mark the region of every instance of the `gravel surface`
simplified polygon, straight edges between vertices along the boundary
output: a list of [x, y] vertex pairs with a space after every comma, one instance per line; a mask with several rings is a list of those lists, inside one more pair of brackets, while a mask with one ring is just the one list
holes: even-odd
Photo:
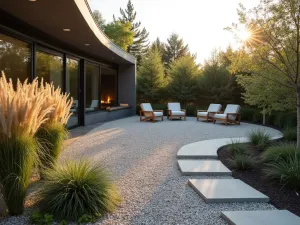
[[[62, 159], [71, 157], [75, 159], [84, 156], [101, 163], [107, 166], [114, 178], [123, 200], [119, 208], [113, 213], [100, 220], [95, 224], [136, 224], [140, 225], [159, 224], [184, 224], [223, 225], [228, 224], [219, 217], [222, 210], [251, 210], [274, 209], [272, 205], [264, 203], [252, 203], [206, 204], [197, 193], [190, 188], [187, 183], [189, 177], [181, 175], [178, 169], [176, 156], [177, 152], [182, 146], [193, 142], [210, 139], [246, 136], [249, 131], [257, 129], [263, 129], [272, 136], [279, 135], [278, 131], [270, 128], [244, 123], [228, 126], [203, 122], [197, 122], [195, 118], [187, 118], [187, 121], [166, 121], [156, 123], [148, 122], [139, 122], [139, 117], [131, 117], [106, 123], [98, 127], [71, 143], [63, 154]], [[26, 224], [24, 217], [20, 217], [18, 223], [14, 223], [17, 217], [8, 219], [0, 224]], [[200, 178], [204, 176], [198, 176], [192, 178]]]

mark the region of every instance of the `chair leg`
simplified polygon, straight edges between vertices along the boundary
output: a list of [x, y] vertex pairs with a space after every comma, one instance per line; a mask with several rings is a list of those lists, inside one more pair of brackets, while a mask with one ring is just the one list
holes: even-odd
[[163, 120], [163, 115], [161, 118], [162, 122]]
[[214, 125], [216, 122], [216, 120], [214, 118], [213, 121]]

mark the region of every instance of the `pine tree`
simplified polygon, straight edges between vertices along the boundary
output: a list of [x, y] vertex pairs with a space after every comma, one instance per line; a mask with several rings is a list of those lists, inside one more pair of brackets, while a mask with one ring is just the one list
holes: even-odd
[[187, 56], [189, 53], [189, 48], [187, 44], [185, 46], [183, 39], [180, 39], [178, 34], [174, 33], [173, 32], [167, 40], [166, 49], [166, 54], [167, 64], [169, 68], [170, 66], [170, 64], [176, 60], [184, 56]]
[[[168, 57], [167, 59], [166, 52], [166, 46], [164, 42], [161, 42], [159, 38], [158, 38], [151, 44], [150, 49], [151, 50], [152, 50], [156, 49], [159, 53], [161, 56], [165, 69], [166, 70], [167, 61]], [[165, 70], [165, 74], [166, 72]]]
[[178, 101], [185, 107], [189, 103], [196, 99], [196, 94], [198, 90], [198, 79], [200, 72], [199, 67], [196, 63], [192, 55], [188, 54], [187, 56], [184, 56], [176, 60], [171, 64], [170, 71], [170, 78], [171, 80], [169, 84], [168, 89], [169, 93], [174, 100]]
[[[128, 46], [127, 51], [132, 54], [138, 59], [138, 65], [141, 61], [142, 56], [146, 54], [149, 45], [148, 38], [149, 34], [145, 28], [141, 28], [141, 22], [136, 22], [136, 16], [137, 14], [132, 3], [131, 4], [131, 0], [129, 0], [127, 6], [127, 7], [124, 11], [121, 7], [120, 10], [121, 17], [117, 19], [123, 23], [130, 22], [132, 26], [131, 29], [135, 34], [134, 36], [134, 40], [132, 45]], [[116, 21], [115, 16], [114, 19]]]
[[96, 23], [97, 23], [101, 30], [104, 30], [105, 22], [105, 20], [104, 20], [102, 15], [100, 11], [98, 10], [94, 10], [93, 12], [93, 16]]
[[162, 94], [161, 94], [163, 90], [166, 85], [166, 82], [164, 76], [164, 69], [160, 54], [158, 50], [154, 49], [149, 51], [143, 58], [140, 66], [138, 70], [137, 83], [137, 88], [138, 100], [140, 101], [158, 102], [161, 98]]

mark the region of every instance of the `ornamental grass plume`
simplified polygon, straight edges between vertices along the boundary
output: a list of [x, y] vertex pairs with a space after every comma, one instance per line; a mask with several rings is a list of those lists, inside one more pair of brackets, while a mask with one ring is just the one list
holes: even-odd
[[6, 138], [10, 138], [14, 135], [17, 136], [21, 136], [25, 135], [30, 136], [34, 136], [34, 135], [41, 125], [49, 119], [48, 115], [52, 112], [54, 108], [54, 104], [50, 104], [46, 105], [43, 103], [45, 102], [44, 95], [38, 94], [38, 80], [36, 79], [30, 84], [27, 79], [23, 84], [18, 80], [16, 90], [14, 90], [13, 84], [11, 79], [7, 80], [3, 72], [0, 78], [0, 139]]
[[73, 98], [70, 98], [68, 94], [62, 92], [61, 88], [55, 88], [52, 82], [51, 84], [48, 83], [44, 83], [42, 78], [40, 85], [39, 90], [39, 92], [43, 95], [45, 99], [44, 98], [43, 106], [46, 108], [50, 106], [54, 106], [54, 110], [51, 111], [47, 116], [48, 119], [45, 125], [53, 123], [59, 123], [63, 125], [65, 125], [72, 114], [71, 112], [70, 114], [70, 109], [72, 106], [73, 102]]

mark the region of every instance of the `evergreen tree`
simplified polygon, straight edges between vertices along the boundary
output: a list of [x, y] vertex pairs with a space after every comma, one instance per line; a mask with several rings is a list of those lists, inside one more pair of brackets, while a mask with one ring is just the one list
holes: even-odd
[[124, 23], [124, 24], [119, 21], [113, 21], [115, 22], [108, 23], [108, 24], [104, 26], [104, 31], [107, 36], [116, 44], [126, 51], [128, 47], [129, 46], [133, 43], [133, 39], [134, 35], [133, 31], [131, 31], [131, 24], [130, 22]]
[[143, 58], [140, 66], [138, 70], [137, 83], [137, 87], [138, 101], [142, 101], [157, 102], [161, 99], [160, 97], [164, 87], [166, 83], [164, 76], [164, 69], [160, 54], [157, 49], [153, 49], [148, 52]]
[[93, 12], [93, 16], [95, 21], [99, 26], [101, 30], [104, 30], [105, 22], [105, 20], [104, 20], [102, 15], [100, 11], [98, 10], [94, 10]]
[[[146, 54], [149, 45], [148, 38], [149, 34], [145, 28], [141, 28], [141, 23], [140, 21], [136, 22], [136, 16], [137, 14], [132, 3], [131, 4], [131, 0], [129, 0], [127, 6], [127, 7], [124, 11], [121, 7], [120, 10], [121, 17], [117, 19], [123, 23], [130, 22], [132, 26], [131, 29], [134, 33], [134, 40], [132, 45], [128, 46], [127, 51], [132, 54], [137, 58], [138, 62], [139, 63], [140, 63], [142, 56]], [[114, 20], [116, 20], [115, 18], [114, 16]]]
[[160, 53], [162, 60], [163, 63], [165, 68], [165, 76], [167, 73], [167, 59], [166, 50], [166, 46], [164, 42], [161, 42], [159, 38], [158, 38], [151, 44], [150, 49], [150, 50], [154, 50], [155, 49]]
[[187, 44], [185, 46], [183, 39], [180, 39], [178, 34], [174, 33], [173, 32], [167, 40], [166, 49], [166, 63], [169, 68], [171, 64], [171, 63], [180, 58], [189, 54], [189, 48]]
[[168, 87], [168, 90], [172, 98], [173, 99], [180, 102], [184, 107], [189, 103], [196, 99], [196, 95], [198, 88], [198, 79], [200, 72], [199, 67], [196, 63], [193, 56], [189, 54], [187, 56], [183, 56], [172, 63], [170, 67], [170, 77], [171, 81]]

